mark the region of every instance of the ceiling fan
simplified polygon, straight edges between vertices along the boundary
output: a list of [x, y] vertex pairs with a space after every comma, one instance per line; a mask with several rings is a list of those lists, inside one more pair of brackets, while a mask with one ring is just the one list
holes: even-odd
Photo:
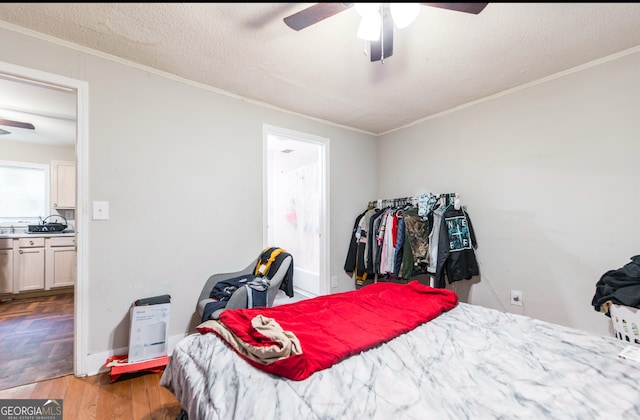
[[[26, 129], [31, 129], [31, 130], [35, 129], [34, 125], [30, 123], [21, 122], [12, 120], [4, 119], [0, 119], [0, 126], [5, 126], [21, 128]], [[0, 135], [9, 134], [11, 134], [11, 132], [0, 128]]]
[[[395, 17], [393, 8], [402, 4], [400, 3], [362, 3], [369, 6], [374, 5], [373, 13], [377, 14], [378, 25], [374, 31], [374, 37], [364, 39], [370, 40], [370, 61], [383, 61], [393, 54], [393, 30]], [[359, 7], [354, 3], [318, 3], [283, 19], [285, 24], [294, 30], [298, 31], [310, 26], [335, 15], [354, 6]], [[420, 5], [441, 8], [465, 13], [478, 14], [485, 8], [488, 3], [406, 3], [403, 5]], [[362, 21], [359, 30], [359, 34], [369, 16], [358, 11], [362, 16]]]

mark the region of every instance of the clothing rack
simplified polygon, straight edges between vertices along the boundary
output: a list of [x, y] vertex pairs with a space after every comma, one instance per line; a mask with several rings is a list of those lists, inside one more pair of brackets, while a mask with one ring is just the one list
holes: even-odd
[[[369, 201], [368, 206], [369, 210], [375, 208], [380, 209], [388, 207], [394, 208], [403, 207], [410, 204], [414, 206], [418, 205], [419, 200], [422, 195], [420, 196], [394, 198], [390, 199], [381, 199]], [[431, 199], [435, 200], [434, 206], [437, 207], [452, 205], [458, 210], [460, 207], [460, 193], [442, 193], [435, 195], [432, 193], [425, 193], [424, 195], [431, 194]], [[433, 287], [435, 283], [434, 275], [429, 275], [430, 282], [430, 286]], [[378, 279], [378, 274], [375, 274], [374, 279], [374, 283], [377, 283]], [[435, 206], [436, 202], [440, 205]]]
[[[447, 278], [450, 283], [479, 275], [479, 268], [474, 251], [477, 247], [474, 230], [465, 207], [461, 205], [459, 193], [446, 193], [436, 194], [428, 192], [417, 196], [380, 199], [369, 201], [367, 209], [359, 213], [354, 223], [344, 268], [347, 273], [353, 276], [356, 287], [364, 285], [368, 277], [375, 282], [383, 278], [401, 278], [406, 279], [423, 274], [429, 276], [429, 284], [433, 287], [445, 287]], [[418, 204], [414, 207], [409, 209], [408, 204]], [[409, 256], [405, 251], [414, 253]], [[429, 246], [432, 241], [435, 247]]]
[[[417, 205], [420, 196], [414, 196], [412, 197], [405, 197], [386, 199], [380, 199], [369, 201], [368, 208], [402, 207], [410, 204], [413, 205]], [[459, 205], [460, 193], [442, 193], [434, 196], [435, 200], [440, 201], [440, 205], [448, 205], [450, 204]]]
[[410, 204], [414, 205], [417, 204], [418, 198], [416, 197], [404, 197], [400, 198], [386, 199], [381, 199], [370, 201], [368, 205], [369, 208], [374, 208], [395, 207], [402, 207]]

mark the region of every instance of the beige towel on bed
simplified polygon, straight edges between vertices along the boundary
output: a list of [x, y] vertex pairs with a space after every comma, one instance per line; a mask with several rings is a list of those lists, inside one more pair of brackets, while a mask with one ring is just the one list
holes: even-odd
[[[245, 342], [238, 337], [221, 322], [218, 320], [208, 320], [197, 327], [207, 327], [215, 331], [229, 344], [238, 352], [253, 361], [266, 365], [270, 364], [290, 356], [302, 354], [300, 342], [293, 332], [283, 330], [281, 326], [273, 318], [269, 318], [262, 315], [258, 315], [251, 320], [252, 326], [258, 334], [276, 342], [277, 344], [261, 346], [255, 346]], [[258, 341], [262, 337], [257, 337]]]

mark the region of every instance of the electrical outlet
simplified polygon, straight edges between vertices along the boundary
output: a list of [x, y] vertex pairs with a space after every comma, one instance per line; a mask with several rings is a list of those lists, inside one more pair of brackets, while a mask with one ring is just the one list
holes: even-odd
[[338, 284], [338, 276], [332, 276], [331, 279], [331, 287], [333, 288], [337, 288]]
[[511, 299], [510, 303], [513, 305], [521, 306], [523, 305], [522, 300], [522, 291], [515, 290], [511, 290]]

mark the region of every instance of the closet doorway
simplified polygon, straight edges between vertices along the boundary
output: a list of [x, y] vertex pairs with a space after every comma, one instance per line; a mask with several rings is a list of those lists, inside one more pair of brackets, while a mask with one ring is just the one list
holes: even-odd
[[[47, 299], [58, 309], [65, 308], [64, 313], [72, 317], [72, 340], [72, 369], [67, 373], [82, 376], [87, 374], [86, 361], [87, 348], [86, 337], [86, 321], [87, 317], [85, 280], [86, 276], [86, 254], [85, 247], [87, 235], [87, 222], [83, 204], [86, 196], [88, 125], [87, 105], [88, 101], [88, 83], [82, 81], [0, 61], [0, 79], [35, 87], [41, 90], [43, 96], [35, 99], [21, 96], [15, 103], [8, 100], [8, 90], [0, 102], [0, 109], [4, 109], [7, 114], [15, 114], [18, 121], [21, 114], [42, 117], [41, 124], [47, 124], [47, 129], [53, 129], [58, 126], [55, 122], [71, 117], [54, 106], [47, 112], [43, 104], [46, 96], [45, 92], [58, 91], [70, 95], [75, 114], [71, 135], [72, 145], [75, 149], [72, 159], [76, 165], [76, 204], [73, 227], [75, 234], [77, 258], [75, 268], [76, 275], [74, 288], [70, 288], [71, 294], [66, 293], [49, 295], [43, 300], [36, 298], [45, 305]], [[37, 370], [46, 371], [48, 366], [42, 366], [47, 361], [33, 360]], [[13, 322], [19, 319], [20, 306], [13, 305], [15, 316], [11, 318]], [[45, 154], [35, 153], [44, 160]], [[60, 299], [71, 296], [62, 304]], [[9, 143], [4, 143], [5, 147], [13, 149]], [[40, 374], [37, 380], [45, 380]], [[37, 147], [36, 140], [33, 145], [28, 147]], [[49, 371], [55, 372], [54, 365]], [[44, 313], [51, 314], [46, 309]], [[19, 363], [26, 363], [24, 359]], [[26, 154], [27, 158], [33, 155]], [[37, 291], [31, 294], [38, 295]], [[49, 119], [52, 125], [48, 124]], [[7, 319], [9, 314], [5, 314]]]
[[327, 249], [328, 239], [327, 171], [328, 139], [270, 126], [264, 126], [265, 145], [264, 198], [265, 219], [264, 246], [278, 246], [290, 252], [294, 259], [294, 291], [306, 297], [311, 297], [329, 293]]

